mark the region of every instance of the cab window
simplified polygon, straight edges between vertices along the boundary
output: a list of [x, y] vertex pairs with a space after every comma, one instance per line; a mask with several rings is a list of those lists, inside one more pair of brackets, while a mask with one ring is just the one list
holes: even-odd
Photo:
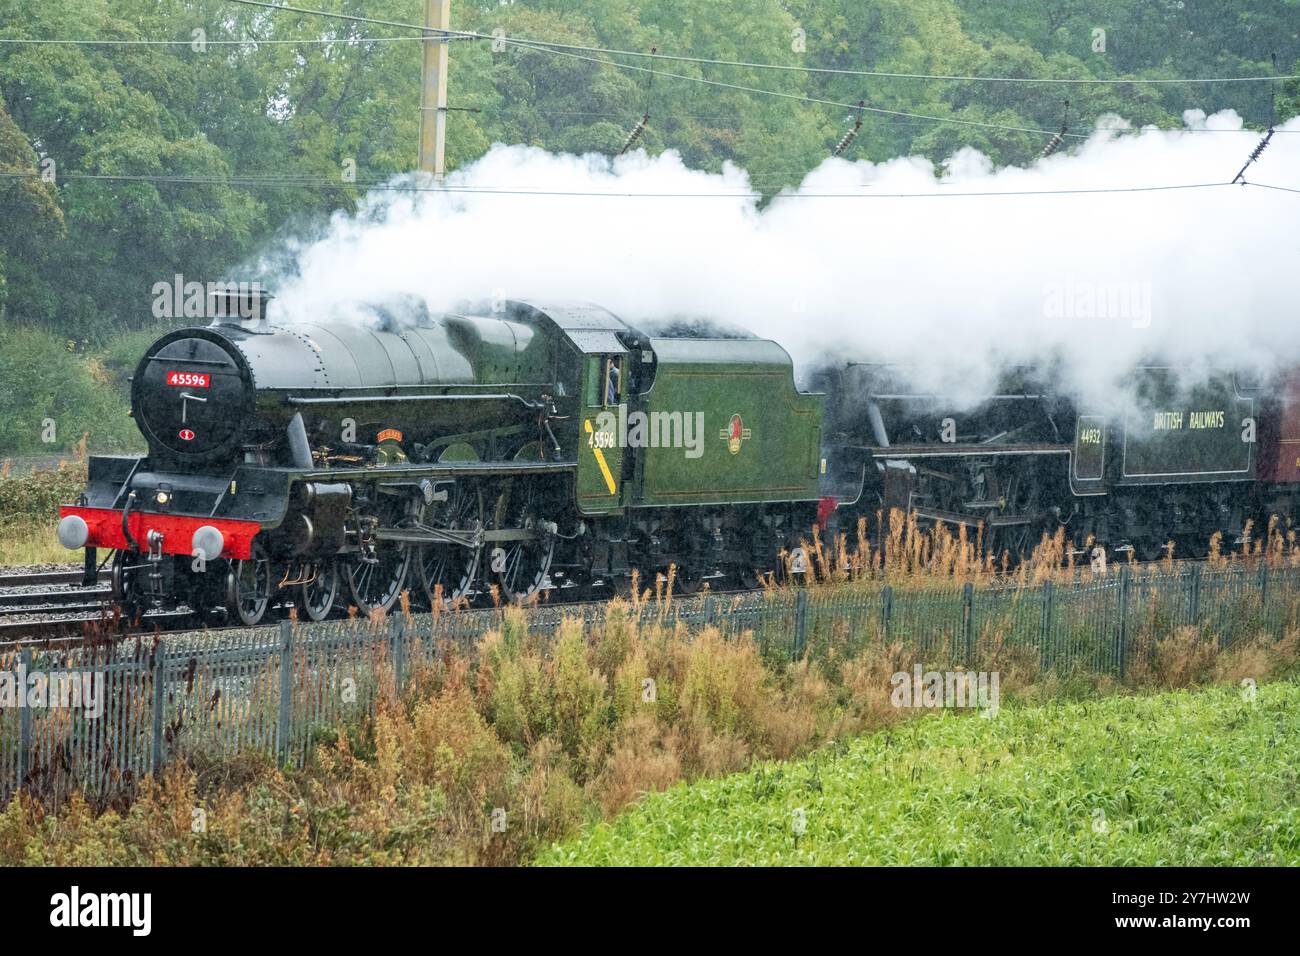
[[603, 381], [603, 403], [606, 407], [618, 405], [621, 385], [621, 360], [610, 356], [605, 363], [605, 371]]

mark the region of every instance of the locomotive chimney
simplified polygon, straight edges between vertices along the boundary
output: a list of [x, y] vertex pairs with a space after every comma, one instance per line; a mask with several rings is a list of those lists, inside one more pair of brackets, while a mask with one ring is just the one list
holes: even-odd
[[214, 325], [232, 325], [251, 330], [262, 330], [268, 328], [267, 313], [267, 302], [274, 297], [257, 283], [212, 283], [209, 293]]

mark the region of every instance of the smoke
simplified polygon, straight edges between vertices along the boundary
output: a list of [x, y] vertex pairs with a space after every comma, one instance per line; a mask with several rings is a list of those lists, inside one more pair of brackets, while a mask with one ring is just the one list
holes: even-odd
[[[1182, 131], [1131, 131], [1116, 117], [1075, 148], [1021, 168], [996, 168], [979, 152], [965, 148], [938, 167], [916, 156], [876, 164], [828, 158], [793, 190], [759, 208], [745, 171], [728, 164], [717, 174], [688, 169], [676, 153], [618, 157], [556, 155], [534, 148], [501, 145], [446, 180], [456, 192], [373, 191], [354, 216], [335, 216], [324, 233], [269, 253], [267, 261], [294, 262], [294, 272], [266, 277], [278, 289], [277, 322], [349, 318], [372, 322], [376, 302], [413, 295], [437, 313], [465, 300], [581, 300], [599, 303], [632, 323], [728, 323], [780, 341], [802, 369], [846, 359], [910, 364], [918, 384], [975, 394], [990, 387], [1000, 370], [1015, 364], [1051, 365], [1054, 383], [1095, 402], [1116, 389], [1135, 363], [1154, 361], [1199, 369], [1230, 366], [1263, 374], [1300, 358], [1295, 312], [1300, 293], [1296, 253], [1300, 195], [1238, 185], [1190, 189], [1048, 195], [965, 196], [961, 193], [1117, 189], [1230, 181], [1259, 139], [1232, 110], [1210, 116], [1189, 110]], [[1300, 119], [1281, 128], [1246, 179], [1300, 187]]]

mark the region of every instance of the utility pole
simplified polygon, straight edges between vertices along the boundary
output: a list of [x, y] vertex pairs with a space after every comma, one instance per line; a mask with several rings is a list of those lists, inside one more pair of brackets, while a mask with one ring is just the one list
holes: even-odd
[[[446, 32], [439, 33], [426, 33], [423, 45], [423, 68], [421, 101], [419, 166], [422, 171], [432, 174], [436, 182], [442, 183], [445, 170], [444, 154], [446, 137], [448, 61], [450, 40]], [[426, 0], [425, 28], [432, 31], [448, 31], [450, 27], [450, 0]]]

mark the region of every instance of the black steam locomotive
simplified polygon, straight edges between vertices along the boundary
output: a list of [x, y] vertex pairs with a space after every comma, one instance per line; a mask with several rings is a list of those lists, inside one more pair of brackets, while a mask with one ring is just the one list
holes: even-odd
[[754, 583], [818, 516], [822, 398], [796, 391], [790, 358], [775, 342], [742, 335], [720, 338], [651, 335], [594, 306], [512, 302], [436, 316], [425, 314], [391, 332], [346, 323], [275, 326], [265, 319], [265, 295], [252, 301], [220, 295], [212, 326], [174, 330], [149, 346], [132, 379], [132, 412], [150, 450], [144, 457], [95, 456], [81, 502], [62, 509], [59, 538], [69, 548], [85, 548], [88, 570], [109, 549], [115, 597], [130, 608], [185, 604], [202, 614], [221, 607], [240, 622], [255, 624], [279, 596], [292, 594], [308, 618], [322, 619], [344, 600], [365, 614], [392, 607], [402, 592], [451, 603], [496, 588], [507, 601], [525, 599], [544, 587], [626, 587], [634, 568], [647, 575], [675, 568], [676, 587], [686, 592], [723, 577]]
[[838, 453], [830, 456], [839, 473], [839, 495], [852, 494], [858, 480], [857, 462], [871, 461], [862, 505], [913, 513], [919, 520], [978, 528], [987, 551], [1025, 555], [1042, 536], [1063, 526], [1078, 554], [1088, 544], [1150, 560], [1162, 556], [1171, 541], [1177, 556], [1203, 558], [1211, 535], [1223, 531], [1227, 544], [1240, 544], [1253, 526], [1262, 535], [1275, 515], [1285, 532], [1295, 511], [1300, 483], [1300, 372], [1262, 383], [1228, 371], [1207, 375], [1169, 367], [1133, 368], [1126, 391], [1104, 407], [1091, 408], [1051, 388], [1041, 370], [1022, 368], [1005, 373], [996, 392], [974, 403], [916, 391], [905, 369], [889, 366], [851, 365], [821, 374], [819, 384], [831, 395], [827, 432]]

